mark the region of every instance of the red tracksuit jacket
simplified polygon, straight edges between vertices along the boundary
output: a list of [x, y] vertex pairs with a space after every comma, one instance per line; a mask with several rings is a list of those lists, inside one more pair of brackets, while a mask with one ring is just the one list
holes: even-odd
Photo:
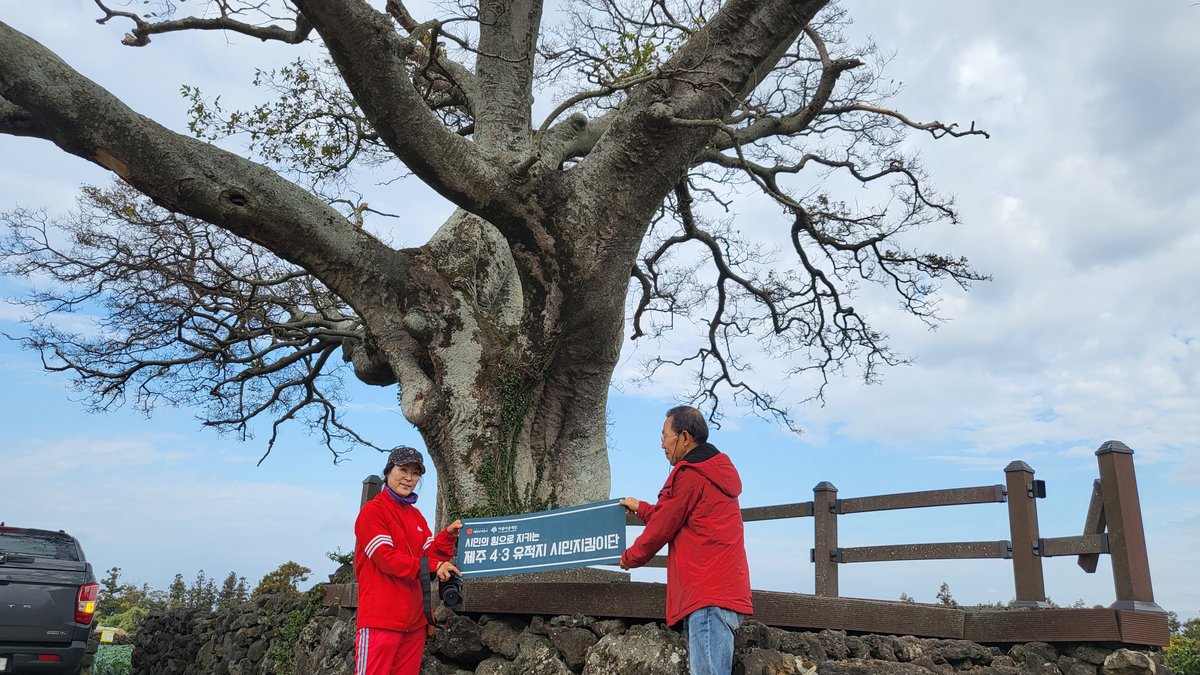
[[743, 614], [753, 613], [748, 566], [745, 550], [743, 525], [738, 498], [742, 490], [740, 476], [726, 455], [719, 453], [697, 464], [682, 460], [676, 464], [659, 494], [657, 504], [641, 503], [637, 515], [645, 524], [644, 531], [622, 556], [623, 563], [630, 568], [643, 566], [668, 542], [666, 617], [668, 625], [674, 625], [696, 610], [708, 606], [718, 606]]
[[423, 630], [427, 624], [419, 575], [421, 557], [429, 557], [429, 570], [435, 570], [439, 563], [453, 558], [456, 541], [444, 530], [434, 536], [422, 514], [414, 506], [396, 503], [385, 490], [362, 507], [355, 524], [356, 540], [354, 566], [358, 587], [357, 628], [380, 628], [399, 631]]

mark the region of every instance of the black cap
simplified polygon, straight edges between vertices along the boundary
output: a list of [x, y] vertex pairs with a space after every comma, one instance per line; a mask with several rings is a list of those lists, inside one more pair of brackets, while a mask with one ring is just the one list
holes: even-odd
[[389, 464], [398, 465], [417, 464], [420, 468], [421, 475], [425, 473], [424, 459], [422, 453], [414, 448], [406, 446], [398, 446], [391, 450], [387, 460]]

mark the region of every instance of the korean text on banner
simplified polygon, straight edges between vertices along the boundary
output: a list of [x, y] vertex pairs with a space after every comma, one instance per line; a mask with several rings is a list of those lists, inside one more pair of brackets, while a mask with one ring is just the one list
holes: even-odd
[[616, 500], [601, 502], [534, 513], [494, 518], [464, 519], [458, 542], [458, 565], [464, 579], [618, 563], [625, 548], [625, 509]]

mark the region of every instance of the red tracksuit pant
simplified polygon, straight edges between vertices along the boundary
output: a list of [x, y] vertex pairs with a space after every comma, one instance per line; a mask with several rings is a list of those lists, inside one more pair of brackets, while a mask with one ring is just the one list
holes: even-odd
[[355, 647], [356, 656], [355, 675], [418, 675], [425, 644], [426, 632], [424, 628], [406, 632], [364, 627], [358, 630]]

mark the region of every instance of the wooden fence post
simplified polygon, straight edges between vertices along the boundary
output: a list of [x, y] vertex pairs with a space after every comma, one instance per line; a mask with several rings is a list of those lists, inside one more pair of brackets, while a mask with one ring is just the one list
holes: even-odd
[[[1104, 511], [1102, 487], [1100, 479], [1094, 479], [1093, 488], [1083, 529], [1083, 535], [1105, 535], [1107, 527]], [[1078, 555], [1077, 563], [1083, 571], [1090, 574], [1096, 572], [1100, 553], [1091, 553]], [[1107, 543], [1107, 538], [1103, 541]]]
[[838, 564], [832, 558], [838, 548], [837, 519], [837, 488], [829, 481], [823, 481], [814, 487], [813, 513], [814, 519], [814, 538], [813, 561], [815, 565], [815, 595], [827, 597], [838, 597]]
[[1101, 486], [1115, 588], [1117, 599], [1112, 608], [1164, 612], [1154, 601], [1138, 492], [1133, 462], [1133, 451], [1121, 441], [1107, 441], [1095, 453], [1098, 459]]
[[372, 474], [363, 480], [362, 485], [362, 489], [360, 505], [360, 510], [369, 501], [375, 497], [382, 489], [383, 482], [380, 476]]
[[1046, 599], [1041, 558], [1033, 550], [1040, 537], [1037, 514], [1036, 499], [1033, 494], [1033, 481], [1034, 471], [1025, 461], [1015, 460], [1005, 468], [1015, 586], [1017, 607], [1050, 607]]

